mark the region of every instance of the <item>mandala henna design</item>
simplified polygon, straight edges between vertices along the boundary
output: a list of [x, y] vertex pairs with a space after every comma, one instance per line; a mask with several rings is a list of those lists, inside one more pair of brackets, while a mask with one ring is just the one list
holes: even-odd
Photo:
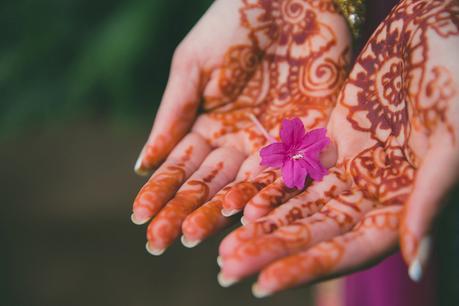
[[[197, 41], [187, 40], [189, 47], [197, 58], [185, 62], [185, 68], [191, 71], [198, 70], [199, 80], [189, 79], [196, 84], [197, 101], [202, 98], [201, 108], [192, 125], [190, 134], [199, 136], [211, 148], [232, 148], [249, 157], [266, 144], [267, 139], [254, 124], [251, 118], [255, 116], [270, 135], [277, 135], [282, 119], [299, 116], [308, 130], [325, 126], [347, 73], [350, 56], [350, 36], [344, 19], [336, 9], [332, 0], [252, 0], [228, 1], [219, 0], [214, 7], [232, 9], [226, 13], [240, 16], [239, 23], [232, 28], [215, 30], [228, 40], [216, 41], [213, 50], [203, 50], [194, 45], [208, 45], [208, 41], [203, 43], [201, 37], [204, 30], [198, 35], [199, 29], [189, 34]], [[238, 183], [229, 191], [206, 204], [204, 187], [198, 184], [189, 190], [178, 189], [192, 173], [162, 180], [160, 176], [155, 174], [144, 189], [138, 195], [135, 206], [156, 207], [148, 211], [149, 217], [157, 213], [149, 227], [147, 236], [151, 250], [164, 250], [183, 229], [184, 238], [197, 243], [229, 222], [214, 214], [219, 207], [240, 211], [254, 195], [277, 179], [279, 175], [269, 170], [255, 179], [238, 177]], [[146, 145], [142, 168], [152, 168], [165, 157], [179, 140], [185, 129], [179, 128], [194, 120], [188, 118], [178, 118], [177, 126], [151, 138], [151, 143]], [[275, 196], [266, 194], [265, 200], [272, 200], [272, 208], [285, 199], [293, 195], [281, 189]], [[196, 102], [193, 109], [186, 110], [186, 116], [195, 115]], [[162, 194], [160, 198], [151, 196], [156, 192]], [[259, 174], [259, 168], [249, 170]], [[189, 63], [200, 65], [198, 69]], [[191, 198], [187, 202], [185, 196]]]
[[[401, 225], [401, 212], [409, 204], [419, 178], [415, 176], [423, 168], [426, 157], [433, 149], [450, 150], [456, 149], [458, 122], [451, 110], [454, 103], [458, 103], [458, 92], [457, 73], [449, 69], [434, 46], [440, 42], [452, 47], [459, 46], [459, 3], [452, 1], [403, 0], [393, 10], [375, 32], [357, 59], [354, 67], [340, 94], [329, 124], [330, 133], [337, 143], [339, 178], [334, 183], [320, 184], [309, 187], [315, 192], [322, 184], [321, 200], [310, 210], [311, 201], [305, 200], [284, 204], [262, 219], [238, 229], [226, 237], [220, 247], [220, 254], [223, 258], [222, 278], [239, 278], [263, 268], [254, 292], [262, 296], [293, 286], [356, 268], [386, 254], [395, 247], [399, 234], [405, 258], [410, 262], [416, 257], [420, 246], [419, 235], [405, 223]], [[303, 231], [294, 231], [301, 223]], [[444, 142], [446, 134], [451, 141]], [[325, 197], [324, 188], [330, 193]], [[256, 262], [263, 263], [254, 268]]]

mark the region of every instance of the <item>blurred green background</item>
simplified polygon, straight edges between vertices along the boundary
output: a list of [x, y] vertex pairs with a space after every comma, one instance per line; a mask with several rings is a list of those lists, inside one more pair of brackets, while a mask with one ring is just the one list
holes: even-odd
[[[98, 0], [20, 0], [0, 2], [0, 264], [0, 306], [123, 305], [189, 305], [209, 306], [222, 305], [310, 305], [311, 298], [310, 289], [302, 288], [283, 293], [266, 300], [255, 300], [250, 293], [251, 279], [228, 289], [221, 289], [215, 280], [218, 270], [215, 260], [221, 235], [191, 250], [175, 245], [162, 257], [153, 257], [144, 251], [145, 227], [134, 226], [129, 220], [132, 200], [145, 180], [134, 175], [132, 167], [149, 131], [167, 79], [170, 60], [176, 46], [210, 5], [211, 0]], [[441, 265], [444, 306], [448, 305], [454, 292], [449, 274], [456, 275], [457, 268]], [[457, 213], [447, 215], [449, 227], [444, 227], [444, 237], [458, 233]], [[444, 258], [457, 254], [457, 244], [438, 250]], [[377, 24], [378, 19], [372, 17], [370, 29]]]

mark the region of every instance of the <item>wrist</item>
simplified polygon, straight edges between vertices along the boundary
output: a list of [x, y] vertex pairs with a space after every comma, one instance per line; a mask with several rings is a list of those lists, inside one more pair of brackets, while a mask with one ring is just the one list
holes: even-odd
[[365, 21], [366, 7], [365, 0], [334, 0], [341, 14], [345, 17], [354, 39], [357, 40], [360, 38], [363, 25]]

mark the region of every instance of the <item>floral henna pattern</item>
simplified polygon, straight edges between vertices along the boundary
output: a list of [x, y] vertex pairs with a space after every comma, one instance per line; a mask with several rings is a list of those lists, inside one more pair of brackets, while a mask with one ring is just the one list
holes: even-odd
[[158, 249], [160, 253], [176, 239], [181, 232], [182, 223], [189, 214], [208, 200], [209, 194], [209, 188], [208, 184], [211, 183], [223, 168], [223, 162], [219, 162], [209, 174], [200, 180], [189, 180], [182, 190], [178, 191], [174, 198], [167, 203], [167, 204], [150, 224], [147, 231], [148, 244], [147, 248], [154, 253]]
[[221, 214], [223, 200], [227, 192], [231, 189], [231, 185], [224, 188], [212, 198], [212, 200], [203, 205], [200, 209], [196, 210], [187, 217], [184, 221], [182, 227], [183, 236], [182, 241], [187, 246], [193, 246], [214, 233], [228, 225], [229, 219], [225, 217]]
[[[165, 169], [164, 171], [158, 171], [142, 188], [134, 201], [134, 210], [136, 210], [138, 216], [143, 214], [138, 211], [143, 210], [145, 215], [154, 215], [162, 208], [161, 203], [164, 203], [170, 199], [172, 194], [176, 192], [183, 183], [187, 177], [185, 167], [189, 161], [193, 152], [193, 147], [189, 146], [184, 153], [177, 164], [164, 165]], [[144, 221], [142, 217], [140, 221]]]
[[282, 120], [287, 117], [302, 117], [308, 128], [323, 126], [327, 122], [328, 116], [336, 100], [337, 95], [346, 75], [350, 52], [349, 45], [337, 38], [336, 32], [330, 24], [341, 17], [335, 9], [331, 1], [289, 0], [275, 1], [269, 0], [249, 1], [244, 0], [240, 10], [242, 27], [246, 29], [250, 44], [231, 47], [225, 55], [218, 77], [219, 90], [213, 95], [205, 95], [204, 109], [210, 111], [203, 114], [220, 127], [204, 137], [216, 145], [225, 145], [233, 134], [246, 139], [251, 146], [242, 150], [252, 153], [259, 149], [267, 141], [256, 128], [248, 115], [253, 114], [257, 116], [264, 127], [275, 135]]
[[[452, 1], [405, 0], [400, 2], [377, 29], [359, 56], [341, 92], [329, 123], [330, 136], [336, 141], [338, 157], [336, 181], [322, 182], [309, 187], [304, 194], [319, 194], [322, 201], [309, 211], [311, 201], [306, 198], [302, 201], [289, 201], [258, 221], [238, 229], [226, 237], [219, 248], [223, 263], [220, 279], [233, 282], [264, 267], [254, 290], [255, 295], [262, 296], [293, 286], [357, 268], [385, 255], [394, 248], [400, 235], [405, 258], [411, 264], [420, 247], [419, 233], [402, 221], [402, 211], [408, 206], [417, 186], [420, 171], [426, 169], [424, 163], [431, 152], [446, 151], [448, 155], [456, 150], [458, 123], [456, 118], [459, 86], [457, 72], [449, 68], [440, 48], [435, 48], [435, 44], [444, 43], [450, 48], [459, 47], [459, 3]], [[294, 236], [280, 238], [285, 230], [300, 224], [309, 231], [288, 232]], [[255, 256], [262, 264], [253, 269]], [[324, 190], [330, 193], [325, 198]]]
[[[181, 118], [176, 118], [179, 129], [175, 129], [175, 124], [158, 136], [154, 127], [150, 143], [145, 148], [141, 159], [142, 169], [154, 168], [179, 140], [191, 121], [191, 134], [200, 137], [211, 149], [232, 148], [247, 157], [256, 153], [267, 141], [266, 137], [253, 122], [254, 115], [271, 136], [278, 135], [282, 119], [299, 116], [308, 130], [325, 126], [347, 73], [350, 56], [350, 36], [345, 20], [336, 9], [332, 0], [218, 0], [211, 9], [227, 8], [226, 16], [233, 15], [238, 18], [238, 24], [224, 29], [219, 28], [214, 30], [228, 39], [215, 42], [215, 48], [194, 53], [192, 61], [176, 61], [198, 76], [199, 80], [191, 78], [178, 86], [174, 93], [180, 92], [181, 88], [192, 82], [196, 101], [202, 100], [196, 119], [196, 103], [186, 110]], [[182, 196], [181, 184], [193, 174], [187, 172], [172, 179], [166, 173], [167, 181], [155, 174], [139, 194], [133, 207], [145, 206], [148, 210], [141, 222], [156, 214], [148, 230], [150, 250], [164, 250], [183, 229], [184, 241], [196, 243], [229, 222], [215, 213], [218, 208], [227, 216], [241, 210], [252, 197], [265, 187], [276, 181], [280, 175], [270, 170], [264, 171], [258, 164], [249, 170], [260, 175], [255, 178], [242, 178], [243, 174], [237, 176], [237, 183], [223, 195], [208, 203], [201, 197], [203, 190], [187, 195], [192, 200], [189, 205]], [[209, 41], [201, 42], [202, 34], [207, 33], [208, 39], [223, 39], [203, 28], [198, 36], [201, 25], [197, 25], [186, 41], [191, 50], [196, 51], [196, 45], [208, 45]], [[294, 195], [284, 188], [278, 188], [275, 193], [266, 194], [266, 200], [272, 200], [271, 209], [280, 202]], [[182, 199], [183, 210], [177, 199]], [[170, 105], [170, 112], [174, 111], [174, 107]], [[199, 171], [199, 163], [194, 171]], [[159, 199], [155, 193], [162, 194]]]
[[254, 286], [254, 293], [261, 297], [268, 295], [281, 289], [289, 288], [301, 283], [308, 283], [326, 276], [342, 267], [348, 266], [353, 260], [352, 248], [358, 243], [364, 242], [369, 243], [368, 237], [370, 233], [379, 235], [388, 233], [395, 236], [399, 226], [399, 210], [389, 210], [387, 211], [380, 211], [367, 216], [350, 232], [343, 236], [340, 236], [329, 241], [321, 243], [306, 251], [285, 258], [280, 260], [271, 265], [260, 274], [257, 285]]

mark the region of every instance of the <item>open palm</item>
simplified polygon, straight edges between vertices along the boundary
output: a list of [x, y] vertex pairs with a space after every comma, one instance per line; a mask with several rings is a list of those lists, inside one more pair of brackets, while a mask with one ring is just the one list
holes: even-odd
[[328, 124], [329, 136], [335, 143], [338, 156], [336, 164], [321, 182], [316, 182], [301, 194], [296, 196], [264, 217], [233, 232], [225, 238], [220, 247], [222, 269], [220, 280], [225, 286], [262, 269], [254, 290], [255, 295], [264, 296], [283, 289], [359, 268], [381, 258], [395, 248], [399, 237], [404, 257], [413, 268], [412, 274], [420, 273], [418, 265], [423, 264], [420, 240], [428, 230], [427, 221], [440, 206], [441, 198], [456, 179], [459, 162], [459, 63], [455, 60], [459, 44], [459, 4], [455, 1], [403, 0], [377, 29], [359, 56], [341, 92]]
[[[278, 175], [275, 171], [262, 171], [256, 151], [267, 142], [267, 137], [254, 122], [253, 117], [271, 134], [277, 135], [281, 119], [288, 117], [301, 117], [307, 129], [325, 126], [345, 76], [350, 52], [349, 45], [350, 37], [344, 20], [336, 11], [332, 1], [292, 0], [280, 1], [218, 0], [209, 10], [179, 46], [174, 57], [168, 84], [150, 136], [136, 164], [136, 172], [143, 173], [160, 166], [139, 193], [134, 202], [132, 220], [140, 225], [154, 217], [147, 230], [147, 249], [153, 254], [160, 254], [184, 231], [184, 244], [192, 246], [228, 223], [229, 219], [221, 215], [225, 202], [234, 203], [231, 199], [243, 194], [250, 187], [256, 191], [275, 181]], [[229, 201], [223, 201], [234, 184], [236, 189], [229, 197]], [[236, 199], [237, 203], [245, 203], [243, 199]]]

